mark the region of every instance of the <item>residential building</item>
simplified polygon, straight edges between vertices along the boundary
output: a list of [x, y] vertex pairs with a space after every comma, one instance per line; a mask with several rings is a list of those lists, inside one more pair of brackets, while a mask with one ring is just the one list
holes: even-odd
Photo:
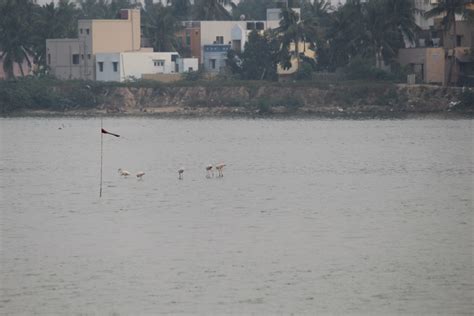
[[[262, 33], [266, 30], [279, 27], [281, 8], [267, 9], [267, 20], [254, 20], [248, 21], [244, 20], [236, 21], [188, 21], [183, 23], [184, 29], [177, 33], [178, 40], [185, 51], [185, 56], [198, 58], [204, 69], [212, 73], [216, 73], [225, 66], [225, 61], [228, 49], [232, 49], [241, 53], [244, 49], [250, 33], [255, 30]], [[300, 13], [300, 8], [295, 8], [296, 13]]]
[[140, 15], [140, 11], [136, 9], [126, 9], [120, 11], [120, 19], [88, 20], [78, 20], [78, 38], [70, 39], [46, 39], [47, 63], [51, 71], [51, 74], [61, 79], [84, 79], [95, 80], [96, 68], [95, 54], [99, 53], [152, 51], [152, 49], [146, 48], [141, 48]]
[[144, 75], [167, 74], [177, 74], [185, 72], [198, 70], [198, 60], [195, 58], [181, 58], [177, 52], [121, 52], [119, 53], [96, 53], [96, 60], [97, 64], [96, 71], [96, 80], [101, 81], [122, 81], [142, 79]]
[[203, 53], [204, 59], [203, 68], [208, 72], [212, 74], [216, 74], [226, 67], [227, 54], [231, 47], [231, 45], [221, 44], [212, 44], [210, 45], [204, 45], [204, 55]]
[[279, 21], [264, 21], [192, 21], [184, 22], [184, 29], [177, 33], [178, 40], [186, 51], [186, 56], [199, 58], [201, 63], [204, 63], [204, 45], [231, 45], [234, 50], [239, 51], [243, 51], [248, 38], [249, 33], [254, 30], [261, 31], [278, 27]]
[[[432, 28], [438, 37], [435, 46], [431, 43], [422, 46], [402, 49], [399, 50], [398, 60], [401, 65], [409, 67], [413, 73], [417, 75], [417, 82], [424, 83], [428, 83], [447, 84], [452, 58], [455, 58], [454, 66], [452, 70], [452, 82], [462, 85], [466, 84], [469, 85], [474, 85], [474, 27], [467, 21], [456, 21], [456, 38], [452, 36], [451, 31], [447, 32], [443, 30], [438, 20], [435, 20], [435, 24]], [[455, 54], [453, 54], [454, 40], [456, 48]]]

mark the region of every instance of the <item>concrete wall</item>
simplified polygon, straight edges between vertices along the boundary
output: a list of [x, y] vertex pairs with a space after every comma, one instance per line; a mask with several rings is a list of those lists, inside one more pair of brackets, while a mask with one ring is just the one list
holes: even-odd
[[[456, 32], [457, 36], [461, 36], [461, 45], [456, 46], [463, 47], [474, 47], [474, 25], [469, 23], [468, 21], [456, 21]], [[453, 48], [453, 33], [454, 32], [450, 31], [443, 34], [443, 43], [446, 48]]]
[[177, 62], [178, 62], [179, 68], [179, 72], [182, 73], [183, 73], [191, 71], [197, 71], [199, 68], [199, 60], [196, 58], [179, 58]]
[[142, 75], [142, 79], [147, 80], [153, 80], [163, 82], [172, 82], [176, 81], [181, 80], [181, 74], [176, 73], [174, 74], [144, 74]]
[[136, 51], [140, 50], [141, 37], [140, 24], [140, 10], [126, 10], [128, 19], [102, 20], [79, 20], [79, 30], [82, 28], [90, 28], [91, 30], [90, 38], [93, 53], [106, 52], [115, 52]]
[[[88, 79], [93, 80], [95, 77], [94, 65], [95, 59], [94, 55], [91, 54], [86, 51], [84, 42], [79, 39], [46, 39], [46, 60], [50, 70], [51, 74], [60, 79]], [[74, 65], [73, 61], [73, 55], [79, 55], [79, 63]]]
[[426, 50], [425, 79], [425, 83], [433, 83], [444, 84], [445, 82], [446, 62], [444, 48], [427, 48]]
[[[121, 53], [97, 53], [96, 56], [96, 81], [121, 81], [122, 66], [121, 59]], [[113, 62], [117, 63], [117, 71], [114, 71]], [[100, 68], [99, 63], [103, 63], [103, 72]]]
[[444, 84], [445, 82], [446, 65], [445, 56], [445, 52], [443, 48], [408, 48], [406, 49], [400, 49], [398, 59], [399, 63], [403, 66], [412, 66], [414, 71], [416, 67], [420, 67], [422, 64], [423, 72], [423, 83], [431, 83]]
[[[134, 79], [141, 79], [144, 74], [158, 74], [156, 73], [170, 74], [175, 73], [175, 62], [171, 60], [173, 55], [179, 55], [175, 52], [157, 52], [153, 53], [139, 52], [125, 52], [121, 53], [100, 53], [96, 54], [96, 74], [97, 80], [104, 81], [122, 81]], [[113, 66], [113, 62], [118, 62], [117, 71], [114, 71]], [[104, 67], [102, 73], [100, 70], [99, 62], [103, 62]], [[163, 60], [163, 65], [160, 64]]]
[[227, 53], [230, 48], [230, 45], [205, 45], [204, 50], [204, 59], [203, 66], [206, 71], [213, 73], [217, 73], [221, 71], [226, 65]]

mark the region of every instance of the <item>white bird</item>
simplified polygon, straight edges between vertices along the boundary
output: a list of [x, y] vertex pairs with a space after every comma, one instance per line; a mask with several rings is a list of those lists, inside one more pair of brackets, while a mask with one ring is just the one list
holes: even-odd
[[138, 179], [142, 179], [142, 178], [145, 174], [145, 172], [141, 171], [137, 173], [136, 176]]
[[178, 175], [179, 175], [178, 179], [181, 179], [179, 180], [183, 179], [184, 168], [182, 167], [181, 166], [178, 170]]
[[130, 172], [126, 170], [122, 170], [120, 167], [118, 170], [119, 175], [124, 176], [129, 176], [131, 173]]
[[208, 165], [207, 167], [206, 165], [206, 178], [209, 178], [214, 176], [213, 167], [212, 165]]
[[215, 166], [215, 167], [218, 172], [218, 177], [223, 177], [223, 169], [226, 165], [224, 163], [220, 163]]

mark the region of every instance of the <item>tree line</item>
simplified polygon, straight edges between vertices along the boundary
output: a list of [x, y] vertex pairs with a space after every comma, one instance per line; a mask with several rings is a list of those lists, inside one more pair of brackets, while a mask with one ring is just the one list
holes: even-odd
[[[414, 41], [419, 30], [415, 22], [415, 13], [430, 16], [444, 15], [443, 24], [448, 31], [455, 27], [454, 18], [456, 13], [472, 17], [472, 12], [466, 9], [467, 0], [442, 0], [429, 12], [418, 12], [412, 0], [347, 0], [345, 4], [335, 8], [326, 0], [293, 0], [290, 7], [301, 7], [301, 16], [291, 9], [283, 8], [279, 28], [261, 33], [252, 31], [243, 53], [229, 51], [228, 67], [235, 75], [243, 79], [264, 80], [275, 80], [278, 63], [284, 68], [290, 68], [292, 58], [296, 59], [301, 77], [312, 71], [330, 71], [360, 64], [369, 65], [374, 72], [386, 65], [395, 65], [396, 56], [399, 49], [405, 47], [405, 43]], [[77, 19], [115, 18], [120, 9], [137, 7], [142, 9], [142, 33], [150, 42], [156, 51], [185, 51], [176, 37], [177, 32], [182, 29], [182, 20], [239, 20], [243, 15], [246, 19], [265, 20], [267, 8], [275, 6], [275, 0], [242, 0], [236, 5], [230, 0], [180, 0], [167, 0], [165, 4], [146, 0], [143, 7], [134, 0], [60, 0], [57, 5], [52, 3], [40, 6], [29, 0], [0, 0], [0, 52], [5, 72], [13, 78], [13, 64], [22, 65], [25, 61], [29, 64], [36, 63], [43, 72], [46, 68], [46, 38], [69, 38], [77, 36]], [[300, 41], [317, 52], [317, 60], [309, 60], [298, 50]]]

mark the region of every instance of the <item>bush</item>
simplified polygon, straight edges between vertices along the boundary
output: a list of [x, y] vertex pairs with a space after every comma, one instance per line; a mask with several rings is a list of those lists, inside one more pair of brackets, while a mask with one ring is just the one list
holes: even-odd
[[309, 64], [305, 62], [302, 62], [296, 74], [295, 79], [298, 80], [311, 80], [312, 78], [313, 71], [313, 67]]
[[459, 99], [460, 103], [458, 106], [459, 108], [466, 109], [474, 109], [474, 90], [470, 89], [465, 89], [461, 94]]
[[383, 70], [377, 68], [373, 65], [373, 61], [369, 59], [364, 59], [360, 57], [356, 57], [343, 69], [348, 79], [353, 80], [357, 80], [361, 79], [368, 80], [396, 80], [394, 75]]
[[183, 80], [188, 81], [195, 81], [202, 80], [203, 78], [203, 72], [200, 68], [200, 70], [187, 72], [183, 74]]

